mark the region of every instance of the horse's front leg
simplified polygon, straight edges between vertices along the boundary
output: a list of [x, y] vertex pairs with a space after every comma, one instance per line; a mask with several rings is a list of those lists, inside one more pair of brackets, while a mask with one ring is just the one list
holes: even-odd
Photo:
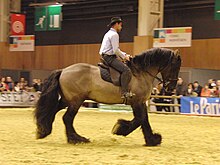
[[140, 122], [135, 119], [137, 118], [134, 118], [134, 119], [130, 121], [122, 119], [119, 119], [115, 125], [114, 126], [112, 130], [112, 133], [118, 135], [126, 136], [132, 132], [133, 131], [140, 126]]
[[135, 112], [133, 109], [134, 118], [130, 121], [122, 119], [119, 119], [115, 125], [114, 126], [112, 130], [112, 133], [118, 135], [126, 136], [132, 132], [137, 128], [140, 126], [141, 126], [142, 121], [138, 118], [140, 117], [135, 117], [136, 115], [135, 116]]
[[160, 134], [154, 133], [153, 132], [150, 125], [148, 117], [147, 107], [145, 103], [136, 103], [132, 105], [134, 116], [136, 120], [140, 123], [142, 129], [143, 135], [144, 133], [145, 142], [147, 146], [155, 146], [160, 144], [162, 140], [162, 138]]

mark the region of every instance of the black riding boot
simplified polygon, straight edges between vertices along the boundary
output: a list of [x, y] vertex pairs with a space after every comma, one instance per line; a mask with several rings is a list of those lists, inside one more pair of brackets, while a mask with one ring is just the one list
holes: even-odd
[[105, 61], [106, 62], [107, 62], [109, 66], [110, 66], [116, 70], [121, 73], [121, 84], [122, 96], [123, 100], [125, 98], [132, 97], [134, 94], [131, 93], [128, 88], [129, 83], [131, 79], [132, 75], [130, 68], [122, 62], [123, 61], [118, 60], [116, 55], [104, 55], [102, 56]]
[[135, 94], [133, 94], [129, 91], [128, 86], [132, 76], [132, 74], [129, 68], [127, 68], [123, 73], [122, 71], [121, 78], [121, 89], [122, 97], [120, 97], [124, 99], [125, 98], [131, 97]]

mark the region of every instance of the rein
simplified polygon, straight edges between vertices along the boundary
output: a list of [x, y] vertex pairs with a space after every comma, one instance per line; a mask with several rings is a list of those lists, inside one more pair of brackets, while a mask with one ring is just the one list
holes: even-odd
[[152, 77], [158, 80], [159, 82], [164, 84], [164, 81], [156, 75], [157, 76], [155, 76], [147, 70], [145, 71]]
[[[161, 83], [163, 84], [164, 88], [166, 88], [172, 81], [176, 81], [178, 79], [170, 79], [170, 78], [167, 80], [163, 80], [156, 75], [157, 76], [155, 76], [147, 70], [145, 71], [152, 77], [156, 79]], [[158, 72], [161, 72], [166, 69], [169, 65], [170, 61], [171, 63], [172, 57], [172, 56], [169, 58], [168, 65], [163, 67], [162, 66], [162, 70], [160, 67]], [[172, 65], [171, 68], [173, 68]]]
[[[155, 76], [147, 70], [145, 71], [152, 77], [158, 80], [159, 82], [164, 84], [163, 80], [156, 75], [157, 76]], [[134, 58], [130, 58], [130, 61], [132, 65], [132, 68], [133, 66], [136, 70], [140, 70], [138, 69], [137, 68], [135, 64], [132, 59]], [[164, 68], [162, 70], [166, 68], [164, 66]]]

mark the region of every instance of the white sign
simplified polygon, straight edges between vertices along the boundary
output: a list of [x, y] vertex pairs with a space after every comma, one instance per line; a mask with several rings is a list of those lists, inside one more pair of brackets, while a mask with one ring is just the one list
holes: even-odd
[[15, 36], [10, 36], [10, 44], [9, 51], [34, 51], [35, 43], [35, 36], [33, 35], [15, 35], [17, 36], [13, 35]]
[[1, 92], [0, 95], [0, 107], [6, 107], [4, 106], [15, 107], [28, 107], [35, 106], [39, 98], [40, 94], [41, 93], [33, 92]]
[[192, 34], [192, 27], [180, 27], [176, 28], [158, 28], [154, 29], [153, 47], [189, 47], [191, 46]]

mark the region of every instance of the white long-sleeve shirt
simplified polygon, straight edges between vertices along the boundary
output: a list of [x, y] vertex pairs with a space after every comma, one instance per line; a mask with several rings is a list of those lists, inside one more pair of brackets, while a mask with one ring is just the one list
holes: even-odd
[[126, 53], [120, 50], [119, 47], [119, 36], [115, 29], [113, 28], [111, 28], [104, 36], [99, 53], [100, 55], [103, 54], [111, 55], [115, 54], [121, 58], [124, 59], [126, 57]]

